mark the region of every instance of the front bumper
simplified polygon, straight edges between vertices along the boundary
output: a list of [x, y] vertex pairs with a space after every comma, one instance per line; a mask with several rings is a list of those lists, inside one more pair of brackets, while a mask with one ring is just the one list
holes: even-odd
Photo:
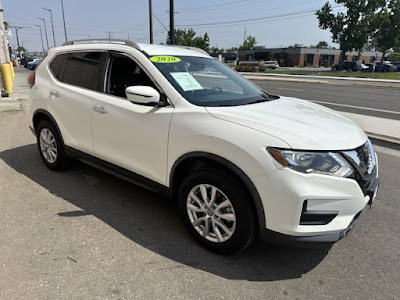
[[356, 214], [351, 222], [347, 228], [341, 231], [333, 233], [329, 233], [316, 235], [302, 236], [294, 236], [282, 234], [277, 232], [266, 229], [262, 231], [262, 238], [264, 238], [270, 242], [276, 244], [292, 245], [308, 247], [311, 246], [325, 246], [330, 245], [338, 241], [346, 236], [356, 225], [363, 211]]
[[347, 235], [355, 225], [364, 208], [374, 200], [379, 186], [378, 169], [377, 163], [373, 176], [363, 185], [354, 178], [345, 178], [316, 174], [305, 174], [286, 168], [282, 168], [268, 174], [260, 174], [254, 182], [260, 194], [264, 207], [266, 228], [260, 232], [272, 242], [286, 243], [307, 244], [313, 243], [318, 244], [334, 243]]

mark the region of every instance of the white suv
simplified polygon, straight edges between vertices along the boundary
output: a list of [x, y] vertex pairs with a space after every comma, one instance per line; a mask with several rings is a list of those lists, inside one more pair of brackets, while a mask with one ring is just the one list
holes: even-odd
[[48, 168], [57, 170], [67, 167], [69, 158], [74, 157], [108, 172], [165, 194], [177, 201], [181, 215], [190, 234], [202, 245], [213, 251], [221, 253], [235, 253], [244, 249], [264, 233], [271, 240], [314, 243], [333, 243], [347, 234], [365, 207], [374, 200], [379, 185], [377, 157], [367, 136], [357, 125], [331, 110], [304, 100], [270, 95], [223, 64], [200, 50], [178, 47], [98, 40], [69, 42], [52, 50], [28, 80], [31, 87], [30, 94], [29, 125], [36, 136], [40, 155]]

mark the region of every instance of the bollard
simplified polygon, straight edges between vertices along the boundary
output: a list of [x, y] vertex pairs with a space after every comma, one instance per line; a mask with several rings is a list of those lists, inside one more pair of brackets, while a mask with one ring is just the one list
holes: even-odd
[[11, 67], [10, 69], [11, 65], [8, 63], [0, 65], [0, 71], [2, 76], [4, 89], [6, 93], [11, 94], [12, 94], [13, 90], [13, 81]]
[[14, 82], [15, 76], [14, 67], [12, 62], [10, 62], [11, 73], [12, 75], [12, 79]]

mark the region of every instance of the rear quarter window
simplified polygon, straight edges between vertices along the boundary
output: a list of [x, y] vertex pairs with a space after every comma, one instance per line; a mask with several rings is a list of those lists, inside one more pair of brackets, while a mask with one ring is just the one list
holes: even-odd
[[59, 54], [51, 61], [50, 65], [50, 69], [53, 75], [59, 80], [60, 80], [60, 71], [63, 64], [68, 54]]

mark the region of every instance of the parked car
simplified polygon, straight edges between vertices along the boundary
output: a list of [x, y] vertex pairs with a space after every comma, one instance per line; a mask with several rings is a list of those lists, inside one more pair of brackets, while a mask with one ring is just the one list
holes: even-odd
[[21, 58], [20, 62], [21, 66], [25, 66], [23, 67], [27, 68], [27, 64], [32, 61], [34, 60], [32, 58], [24, 57], [22, 58]]
[[267, 68], [274, 69], [279, 68], [279, 65], [277, 61], [265, 61], [264, 63], [264, 67]]
[[385, 72], [395, 72], [397, 71], [397, 67], [390, 63], [386, 62], [384, 62], [381, 71], [380, 68], [381, 63], [379, 62], [375, 63], [369, 64], [369, 72], [380, 72], [378, 71]]
[[[360, 62], [346, 61], [343, 64], [343, 70], [359, 72], [357, 71], [368, 71], [368, 67], [364, 64]], [[337, 64], [332, 67], [332, 70], [340, 70], [340, 64]]]
[[259, 236], [265, 236], [271, 241], [283, 241], [295, 243], [333, 243], [347, 235], [354, 226], [367, 205], [375, 200], [379, 184], [377, 158], [370, 140], [355, 123], [327, 108], [305, 100], [269, 94], [201, 50], [159, 45], [137, 44], [130, 41], [90, 41], [68, 42], [63, 46], [51, 49], [48, 55], [28, 78], [30, 88], [27, 115], [30, 127], [37, 140], [38, 151], [44, 164], [53, 171], [67, 168], [71, 158], [76, 158], [125, 179], [166, 195], [176, 201], [185, 226], [195, 240], [208, 249], [220, 253], [234, 253], [244, 250]]
[[33, 61], [29, 62], [28, 62], [26, 67], [31, 70], [35, 70], [38, 65], [42, 62], [42, 59], [34, 59]]
[[391, 64], [397, 69], [394, 69], [398, 72], [400, 72], [400, 62], [391, 62]]

